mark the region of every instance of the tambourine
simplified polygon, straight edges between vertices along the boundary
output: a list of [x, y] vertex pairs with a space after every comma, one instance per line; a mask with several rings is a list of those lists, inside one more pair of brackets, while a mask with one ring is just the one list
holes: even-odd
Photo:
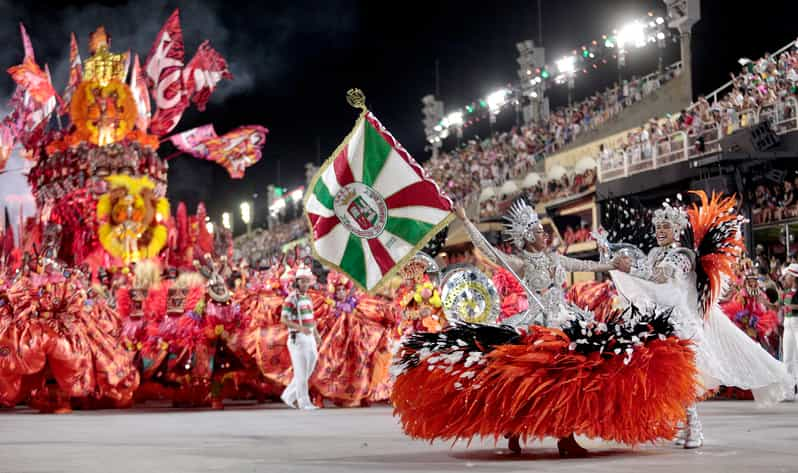
[[473, 266], [469, 265], [455, 265], [448, 268], [442, 279], [442, 302], [444, 313], [449, 320], [459, 320], [464, 322], [486, 324], [496, 324], [501, 309], [498, 293], [492, 281], [483, 273]]

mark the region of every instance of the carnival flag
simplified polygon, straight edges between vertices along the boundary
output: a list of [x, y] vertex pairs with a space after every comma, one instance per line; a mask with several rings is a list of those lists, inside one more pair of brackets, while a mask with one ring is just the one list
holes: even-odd
[[371, 293], [390, 277], [452, 219], [452, 203], [398, 142], [366, 108], [360, 91], [350, 91], [349, 103], [363, 110], [352, 131], [322, 166], [311, 182], [304, 203], [311, 230], [312, 246], [316, 257], [325, 264], [346, 274], [359, 286]]
[[146, 78], [143, 70], [140, 66], [139, 57], [136, 53], [134, 60], [133, 70], [131, 76], [131, 82], [130, 87], [133, 99], [136, 105], [138, 116], [136, 121], [136, 125], [139, 130], [146, 132], [150, 122], [151, 108], [150, 96], [147, 87]]
[[24, 53], [24, 58], [29, 60], [35, 61], [35, 57], [34, 52], [32, 45], [31, 39], [27, 33], [23, 23], [20, 23], [20, 31], [23, 43]]
[[260, 160], [262, 156], [262, 148], [266, 141], [268, 129], [257, 125], [249, 125], [240, 127], [219, 137], [215, 132], [212, 125], [206, 125], [169, 137], [170, 141], [180, 150], [198, 158], [213, 161], [226, 168], [232, 178], [239, 179], [243, 177], [246, 169]]
[[82, 64], [76, 38], [74, 33], [71, 33], [70, 38], [70, 68], [69, 81], [63, 95], [63, 101], [59, 111], [61, 115], [67, 113], [73, 94], [82, 80]]
[[218, 137], [214, 129], [212, 124], [208, 124], [177, 134], [170, 136], [169, 140], [181, 151], [201, 159], [206, 159], [208, 155], [208, 151], [204, 143], [209, 140]]
[[150, 132], [161, 137], [173, 129], [177, 124], [188, 105], [188, 98], [183, 88], [182, 75], [182, 70], [184, 63], [184, 47], [181, 28], [179, 21], [179, 11], [175, 10], [169, 18], [159, 33], [153, 46], [145, 62], [144, 67], [157, 109], [150, 123]]
[[222, 79], [232, 80], [233, 76], [228, 69], [227, 61], [215, 50], [211, 47], [209, 41], [205, 40], [199, 47], [194, 56], [183, 71], [183, 79], [185, 92], [200, 111], [204, 111], [211, 94]]

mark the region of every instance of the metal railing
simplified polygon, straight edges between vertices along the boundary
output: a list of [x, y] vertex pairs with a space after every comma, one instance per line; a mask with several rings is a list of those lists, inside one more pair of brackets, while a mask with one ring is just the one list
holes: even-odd
[[599, 182], [604, 182], [663, 167], [690, 159], [721, 151], [721, 139], [742, 128], [750, 127], [764, 120], [769, 121], [777, 135], [798, 131], [798, 100], [794, 97], [789, 97], [756, 109], [748, 109], [734, 113], [731, 117], [726, 117], [719, 123], [714, 121], [702, 124], [698, 131], [694, 128], [689, 131], [678, 131], [653, 143], [638, 143], [616, 148], [597, 160]]

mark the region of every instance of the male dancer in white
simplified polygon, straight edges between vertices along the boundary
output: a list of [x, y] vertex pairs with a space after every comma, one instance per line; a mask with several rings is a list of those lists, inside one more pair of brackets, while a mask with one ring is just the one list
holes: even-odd
[[289, 329], [288, 349], [291, 359], [294, 377], [281, 396], [282, 401], [290, 406], [305, 410], [313, 410], [318, 408], [310, 401], [308, 381], [314, 370], [318, 356], [317, 346], [319, 341], [319, 336], [314, 318], [312, 301], [307, 295], [307, 291], [314, 279], [311, 270], [302, 264], [297, 269], [295, 275], [294, 288], [285, 299], [282, 310], [281, 322]]

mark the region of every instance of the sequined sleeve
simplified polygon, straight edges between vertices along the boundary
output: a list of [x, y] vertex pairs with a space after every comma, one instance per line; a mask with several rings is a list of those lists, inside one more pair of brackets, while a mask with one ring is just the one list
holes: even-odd
[[560, 255], [559, 258], [559, 262], [566, 271], [571, 272], [606, 272], [615, 269], [613, 265], [611, 264], [596, 262], [588, 260], [582, 260]]
[[[470, 220], [466, 220], [463, 222], [467, 232], [475, 247], [487, 258], [494, 263], [501, 265], [502, 263], [494, 254], [500, 250], [495, 249], [485, 238], [475, 225]], [[520, 274], [523, 268], [523, 262], [519, 257], [512, 255], [502, 254], [502, 258], [515, 272]]]
[[641, 268], [636, 268], [631, 271], [631, 275], [660, 284], [664, 284], [672, 280], [686, 278], [692, 270], [693, 266], [692, 260], [685, 252], [679, 251], [669, 251], [660, 261], [655, 264], [648, 264]]

